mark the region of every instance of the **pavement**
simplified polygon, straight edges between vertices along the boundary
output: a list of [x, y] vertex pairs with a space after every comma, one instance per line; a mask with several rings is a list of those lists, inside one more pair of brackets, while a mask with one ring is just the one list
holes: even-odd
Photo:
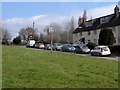
[[113, 57], [109, 56], [102, 56], [104, 57], [96, 56], [92, 56], [89, 54], [79, 54], [82, 56], [87, 56], [93, 58], [102, 58], [110, 60], [119, 61], [120, 61], [120, 57], [116, 56]]

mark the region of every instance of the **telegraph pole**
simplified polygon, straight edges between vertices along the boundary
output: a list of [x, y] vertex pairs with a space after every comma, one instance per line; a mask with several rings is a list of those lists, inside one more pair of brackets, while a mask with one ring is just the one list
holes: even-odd
[[34, 25], [35, 23], [33, 21], [33, 31], [34, 29]]

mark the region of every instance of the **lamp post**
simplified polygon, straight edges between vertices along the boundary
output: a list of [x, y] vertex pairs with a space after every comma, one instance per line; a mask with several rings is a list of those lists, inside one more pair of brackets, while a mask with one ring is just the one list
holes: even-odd
[[52, 49], [53, 46], [53, 37], [52, 32], [54, 31], [52, 27], [50, 25], [49, 29], [51, 41], [51, 54], [53, 50], [53, 47]]

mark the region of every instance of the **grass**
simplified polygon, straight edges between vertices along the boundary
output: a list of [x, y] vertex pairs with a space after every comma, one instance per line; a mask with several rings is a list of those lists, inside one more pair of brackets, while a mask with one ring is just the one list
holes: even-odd
[[2, 49], [2, 59], [3, 57], [2, 64], [2, 84], [3, 88], [50, 88], [118, 88], [118, 62], [114, 61], [110, 61], [105, 59], [91, 58], [73, 54], [58, 52], [53, 52], [51, 55], [50, 51], [35, 50], [33, 49], [25, 48], [17, 46], [3, 46]]

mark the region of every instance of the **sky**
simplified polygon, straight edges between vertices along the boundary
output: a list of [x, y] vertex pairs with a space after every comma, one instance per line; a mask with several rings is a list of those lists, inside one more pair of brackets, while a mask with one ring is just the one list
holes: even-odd
[[114, 8], [116, 4], [117, 6], [117, 2], [2, 2], [2, 20], [3, 28], [7, 29], [9, 31], [13, 38], [17, 36], [20, 29], [28, 27], [32, 27], [32, 23], [35, 22], [35, 28], [37, 28], [38, 32], [39, 33], [43, 33], [43, 30], [45, 26], [50, 24], [51, 23], [57, 23], [63, 26], [69, 21], [70, 21], [71, 17], [74, 17], [75, 22], [77, 28], [77, 21], [80, 16], [82, 17], [84, 9], [85, 10], [87, 11], [87, 18], [90, 19], [91, 17], [94, 18], [100, 17], [106, 15], [111, 14], [114, 12]]

